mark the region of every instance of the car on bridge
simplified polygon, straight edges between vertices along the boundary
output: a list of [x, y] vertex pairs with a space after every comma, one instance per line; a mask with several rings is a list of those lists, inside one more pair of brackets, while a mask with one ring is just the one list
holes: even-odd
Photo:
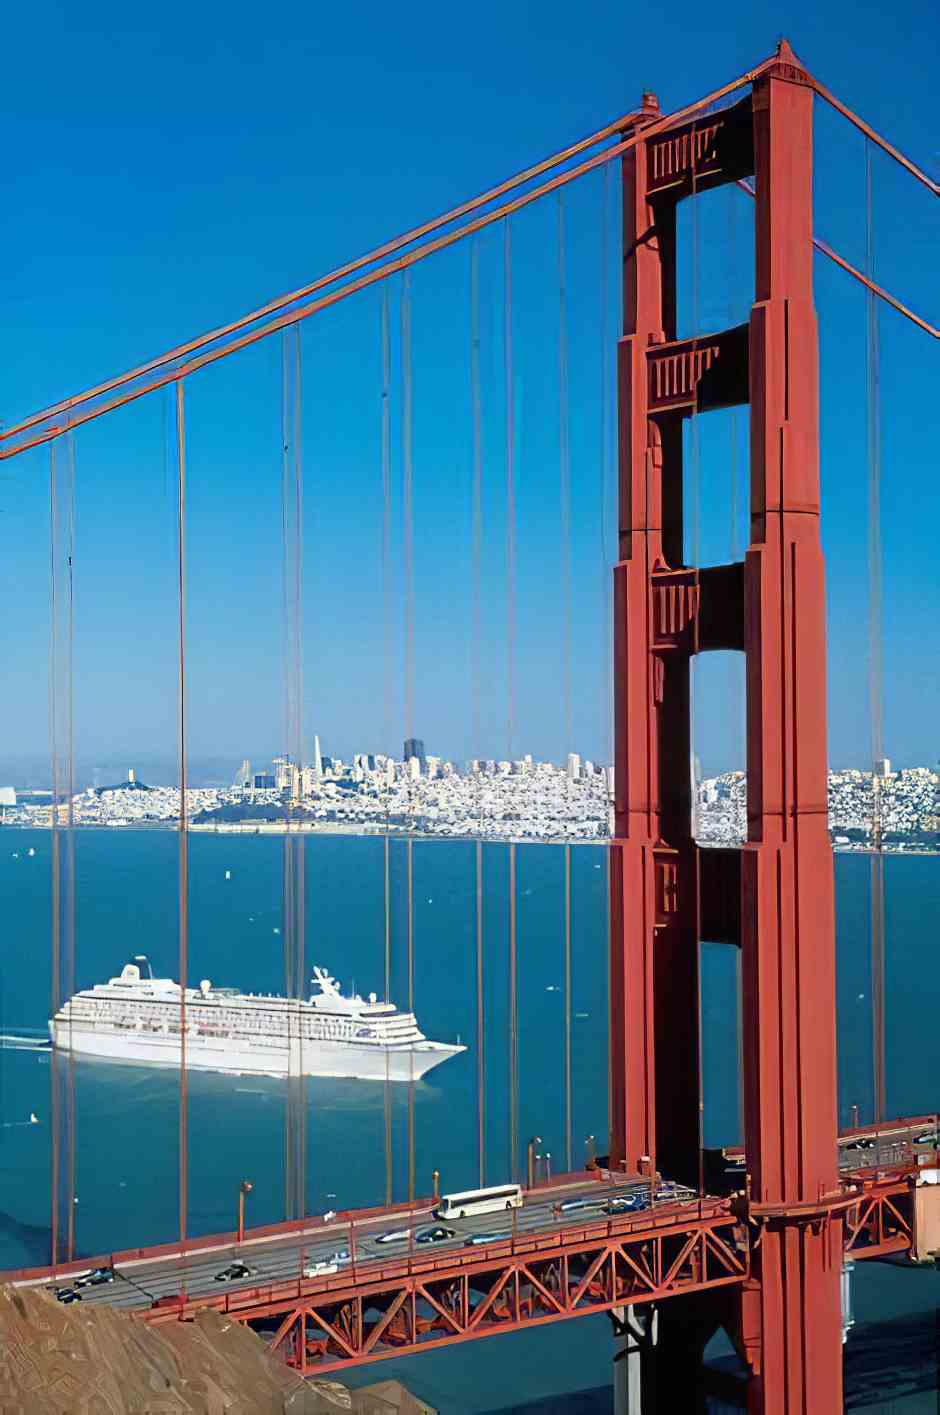
[[101, 1285], [113, 1282], [116, 1277], [112, 1266], [102, 1266], [95, 1268], [89, 1272], [77, 1278], [74, 1284], [75, 1288], [80, 1289], [84, 1287]]
[[74, 1287], [58, 1288], [55, 1294], [57, 1300], [62, 1303], [67, 1305], [76, 1302], [82, 1301], [81, 1293], [77, 1291]]
[[219, 1282], [237, 1281], [249, 1277], [258, 1276], [258, 1270], [250, 1267], [242, 1262], [236, 1261], [215, 1275], [215, 1280]]
[[337, 1273], [339, 1269], [338, 1263], [330, 1258], [309, 1262], [303, 1266], [303, 1276], [308, 1279]]
[[590, 1209], [599, 1209], [604, 1205], [605, 1201], [603, 1194], [592, 1197], [581, 1197], [565, 1200], [554, 1206], [560, 1215]]
[[633, 1212], [638, 1212], [649, 1208], [649, 1199], [646, 1193], [637, 1192], [630, 1195], [614, 1196], [607, 1200], [603, 1207], [605, 1212], [609, 1215], [618, 1215]]
[[303, 1266], [303, 1277], [310, 1278], [336, 1273], [341, 1265], [349, 1262], [349, 1251], [344, 1249], [335, 1252], [322, 1259], [311, 1259]]
[[464, 1246], [477, 1246], [510, 1239], [512, 1235], [510, 1230], [486, 1232], [471, 1234], [464, 1239]]
[[426, 1245], [449, 1240], [457, 1236], [456, 1230], [440, 1223], [416, 1233], [416, 1243]]
[[410, 1236], [411, 1230], [405, 1229], [388, 1231], [375, 1236], [374, 1242], [378, 1244], [386, 1244], [402, 1242], [407, 1242]]

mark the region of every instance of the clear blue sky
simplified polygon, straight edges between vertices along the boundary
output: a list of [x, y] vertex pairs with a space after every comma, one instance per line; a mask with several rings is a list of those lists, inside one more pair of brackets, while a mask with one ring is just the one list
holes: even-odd
[[[108, 1], [90, 7], [20, 6], [5, 17], [2, 116], [6, 210], [0, 236], [1, 417], [8, 422], [298, 284], [627, 111], [648, 86], [673, 108], [758, 62], [784, 33], [819, 78], [931, 171], [938, 170], [932, 96], [940, 57], [936, 19], [928, 6], [753, 6], [726, 13], [691, 5], [491, 4], [469, 7], [168, 4], [138, 13]], [[503, 755], [507, 748], [500, 233], [481, 243], [485, 498], [483, 673], [471, 673], [466, 250], [414, 273], [416, 567], [414, 722], [405, 723], [398, 614], [392, 700], [385, 702], [380, 568], [378, 296], [373, 293], [304, 332], [306, 730], [337, 751], [398, 749], [407, 725], [444, 755]], [[606, 760], [609, 728], [605, 704], [601, 533], [599, 225], [604, 183], [597, 177], [566, 198], [572, 493], [571, 714], [565, 712], [559, 515], [557, 209], [552, 201], [513, 228], [519, 493], [516, 749], [558, 757], [570, 747]], [[261, 759], [283, 743], [279, 500], [279, 348], [272, 343], [194, 383], [190, 401], [191, 738], [194, 761], [227, 774], [245, 754]], [[166, 777], [174, 752], [173, 488], [163, 473], [163, 403], [151, 400], [79, 434], [76, 572], [76, 753], [85, 770], [135, 761]], [[903, 763], [940, 757], [936, 345], [889, 314], [882, 318], [886, 750]], [[864, 300], [840, 273], [818, 266], [816, 286], [822, 331], [824, 491], [832, 626], [831, 759], [839, 765], [868, 757]], [[5, 685], [0, 715], [0, 775], [17, 778], [47, 750], [47, 455], [34, 453], [0, 475], [0, 577]], [[936, 321], [939, 314], [936, 203], [879, 159], [876, 169], [877, 271], [886, 284]], [[701, 208], [699, 309], [690, 307], [691, 263], [684, 265], [687, 326], [712, 327], [746, 316], [750, 216], [743, 198]], [[863, 145], [849, 130], [820, 113], [816, 229], [857, 262], [864, 260]], [[745, 415], [702, 424], [698, 437], [702, 560], [728, 558], [730, 437], [744, 479]], [[720, 661], [698, 671], [697, 743], [706, 771], [739, 763], [740, 672]]]

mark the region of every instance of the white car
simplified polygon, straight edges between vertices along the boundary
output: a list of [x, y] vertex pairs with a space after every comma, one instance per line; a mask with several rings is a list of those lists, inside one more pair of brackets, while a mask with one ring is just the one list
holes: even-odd
[[311, 1277], [336, 1272], [340, 1265], [350, 1262], [350, 1255], [348, 1249], [344, 1248], [333, 1252], [323, 1259], [310, 1259], [304, 1268], [304, 1276]]
[[410, 1230], [396, 1230], [383, 1233], [376, 1236], [374, 1241], [378, 1244], [386, 1244], [403, 1242], [407, 1242], [410, 1236]]
[[306, 1278], [311, 1278], [338, 1273], [338, 1263], [333, 1259], [327, 1259], [313, 1261], [306, 1264], [303, 1269], [303, 1276]]

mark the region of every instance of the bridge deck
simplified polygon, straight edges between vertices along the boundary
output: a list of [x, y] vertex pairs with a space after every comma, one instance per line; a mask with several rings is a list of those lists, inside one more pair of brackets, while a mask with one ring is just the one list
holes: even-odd
[[[748, 1276], [755, 1231], [740, 1197], [699, 1197], [669, 1182], [619, 1176], [600, 1170], [558, 1177], [525, 1193], [521, 1209], [447, 1221], [455, 1236], [433, 1244], [420, 1243], [417, 1236], [434, 1223], [433, 1200], [248, 1231], [240, 1244], [232, 1233], [129, 1252], [62, 1266], [4, 1274], [13, 1283], [62, 1288], [96, 1265], [113, 1265], [114, 1281], [82, 1288], [82, 1303], [114, 1305], [156, 1322], [188, 1318], [207, 1305], [258, 1326], [301, 1370], [325, 1370], [506, 1330], [742, 1281]], [[840, 1140], [846, 1253], [854, 1259], [908, 1253], [913, 1244], [912, 1187], [918, 1164], [936, 1156], [936, 1118], [926, 1117], [847, 1132]], [[652, 1202], [637, 1212], [607, 1213], [610, 1198], [641, 1194]], [[219, 1276], [236, 1259], [251, 1269], [243, 1278], [223, 1281]], [[394, 1230], [406, 1235], [393, 1243], [379, 1240]], [[481, 1246], [467, 1241], [484, 1233], [492, 1239]], [[726, 1151], [733, 1174], [735, 1151]]]

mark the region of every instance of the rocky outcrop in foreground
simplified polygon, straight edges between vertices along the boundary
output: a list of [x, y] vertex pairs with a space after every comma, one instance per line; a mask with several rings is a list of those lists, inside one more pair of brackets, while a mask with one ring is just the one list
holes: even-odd
[[155, 1327], [103, 1304], [63, 1306], [42, 1289], [1, 1287], [0, 1292], [0, 1412], [4, 1415], [184, 1415], [335, 1415], [342, 1410], [358, 1415], [435, 1415], [431, 1408], [411, 1397], [397, 1382], [388, 1381], [354, 1392], [332, 1381], [305, 1381], [271, 1354], [255, 1332], [209, 1309], [190, 1322], [171, 1322]]

